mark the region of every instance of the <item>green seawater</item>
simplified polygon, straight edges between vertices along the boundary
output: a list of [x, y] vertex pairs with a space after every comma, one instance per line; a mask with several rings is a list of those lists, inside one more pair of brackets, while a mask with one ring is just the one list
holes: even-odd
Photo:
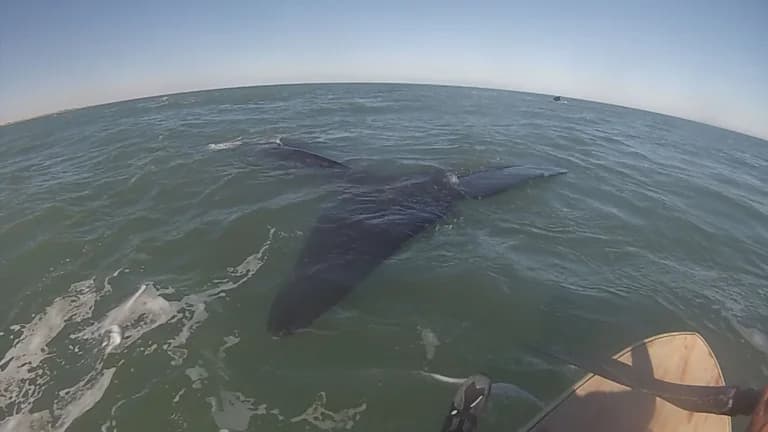
[[[254, 87], [169, 95], [79, 109], [0, 127], [0, 431], [309, 431], [322, 430], [391, 431], [437, 431], [456, 387], [419, 373], [423, 371], [458, 378], [479, 372], [515, 386], [547, 404], [582, 376], [582, 372], [534, 353], [530, 346], [610, 355], [637, 341], [661, 332], [691, 330], [702, 333], [717, 355], [728, 383], [757, 386], [768, 382], [768, 142], [701, 124], [642, 111], [577, 100], [555, 103], [550, 96], [480, 89], [413, 85], [336, 85]], [[523, 163], [563, 167], [569, 174], [533, 183], [487, 199], [461, 202], [448, 218], [407, 244], [309, 331], [279, 340], [264, 330], [270, 301], [288, 276], [322, 205], [333, 198], [337, 185], [323, 170], [285, 167], [260, 156], [259, 145], [282, 137], [307, 141], [318, 154], [388, 175], [436, 167], [455, 172], [493, 165]], [[541, 410], [527, 398], [509, 395], [494, 399], [481, 423], [484, 431], [516, 430]], [[122, 341], [113, 347], [108, 341], [112, 325], [122, 329]]]

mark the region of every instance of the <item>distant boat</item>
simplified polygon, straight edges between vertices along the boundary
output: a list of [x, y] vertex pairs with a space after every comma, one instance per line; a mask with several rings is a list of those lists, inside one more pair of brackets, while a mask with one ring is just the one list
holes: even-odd
[[562, 97], [561, 99], [561, 96], [555, 96], [553, 99], [553, 100], [558, 102], [561, 101]]

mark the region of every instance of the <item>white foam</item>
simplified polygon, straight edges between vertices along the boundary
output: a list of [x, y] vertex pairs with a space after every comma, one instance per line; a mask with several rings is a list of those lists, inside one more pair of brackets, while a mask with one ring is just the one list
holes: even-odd
[[427, 360], [433, 360], [437, 347], [440, 343], [435, 333], [431, 329], [427, 328], [417, 327], [421, 337], [421, 341], [425, 348]]
[[[276, 230], [270, 226], [267, 240], [257, 252], [247, 257], [242, 263], [235, 267], [228, 269], [231, 274], [235, 276], [241, 276], [250, 277], [263, 265], [267, 258], [266, 253], [271, 243]], [[233, 288], [242, 283], [242, 281], [233, 286], [228, 288], [224, 286], [224, 290]]]
[[316, 400], [306, 409], [304, 413], [290, 419], [290, 422], [295, 422], [306, 421], [323, 430], [346, 429], [351, 429], [360, 418], [363, 411], [367, 410], [367, 404], [363, 403], [356, 407], [343, 409], [337, 412], [331, 411], [325, 408], [327, 400], [325, 392], [321, 392], [317, 396]]
[[114, 325], [110, 326], [107, 332], [108, 336], [107, 340], [105, 342], [105, 350], [108, 354], [111, 350], [122, 342], [122, 329], [118, 325]]
[[101, 432], [114, 432], [118, 430], [117, 427], [116, 417], [118, 411], [123, 404], [131, 400], [134, 400], [144, 396], [149, 392], [149, 388], [145, 388], [137, 394], [132, 396], [127, 399], [122, 399], [112, 406], [110, 410], [110, 418], [103, 423], [100, 428]]
[[182, 395], [185, 393], [186, 389], [187, 388], [182, 387], [176, 394], [173, 399], [173, 403], [175, 404], [178, 403]]
[[[102, 398], [117, 368], [104, 369], [103, 364], [106, 357], [123, 351], [147, 332], [165, 323], [182, 322], [182, 327], [178, 334], [164, 345], [170, 354], [181, 353], [176, 358], [180, 362], [187, 353], [182, 347], [197, 327], [207, 318], [206, 303], [245, 283], [264, 264], [275, 230], [270, 227], [268, 239], [256, 253], [245, 258], [241, 264], [231, 269], [231, 274], [236, 280], [221, 281], [202, 293], [191, 294], [178, 301], [167, 301], [161, 294], [174, 293], [172, 289], [158, 290], [151, 281], [141, 285], [133, 295], [99, 319], [93, 320], [94, 307], [97, 301], [112, 290], [111, 280], [129, 269], [119, 269], [103, 280], [103, 289], [98, 288], [93, 278], [72, 284], [64, 295], [56, 299], [28, 323], [9, 326], [11, 331], [20, 334], [0, 362], [0, 411], [11, 415], [0, 422], [0, 432], [27, 430], [60, 432], [64, 430], [76, 419], [92, 407]], [[77, 373], [84, 362], [88, 367], [77, 380], [78, 384], [68, 388], [55, 388], [49, 363], [65, 368], [71, 367], [71, 373]], [[61, 337], [68, 337], [66, 349], [76, 354], [77, 364], [68, 364], [65, 357], [58, 357], [56, 362], [43, 361], [56, 355], [50, 343]], [[47, 410], [32, 412], [33, 406], [44, 391], [49, 394], [56, 394], [53, 404]], [[204, 369], [197, 367], [186, 370], [194, 384], [200, 382], [208, 375]], [[221, 351], [238, 342], [238, 338], [230, 337]], [[71, 329], [68, 334], [60, 335], [65, 327]], [[153, 344], [146, 352], [152, 352], [158, 345]], [[101, 429], [109, 426], [106, 422]]]
[[254, 400], [246, 397], [240, 393], [228, 391], [221, 391], [218, 398], [211, 397], [206, 398], [211, 405], [211, 412], [215, 423], [221, 430], [244, 431], [248, 429], [250, 418], [254, 415], [272, 415], [279, 421], [283, 421], [286, 419], [281, 414], [279, 409], [271, 409], [265, 404], [261, 404], [257, 406]]
[[229, 348], [235, 345], [240, 342], [240, 338], [236, 335], [232, 335], [234, 336], [225, 336], [224, 338], [225, 344], [219, 348], [218, 352], [219, 356], [219, 357], [223, 358], [225, 355], [225, 351]]
[[460, 184], [460, 180], [458, 176], [454, 173], [448, 173], [446, 174], [446, 178], [449, 184], [453, 186], [457, 186]]
[[[65, 295], [57, 299], [41, 313], [35, 316], [31, 322], [25, 325], [12, 326], [12, 330], [21, 330], [22, 334], [0, 362], [3, 367], [0, 373], [0, 406], [12, 412], [25, 412], [42, 392], [49, 380], [50, 370], [40, 363], [50, 355], [48, 345], [59, 333], [67, 322], [78, 321], [90, 317], [97, 297], [94, 279], [73, 283]], [[19, 395], [26, 395], [21, 399]]]
[[[174, 320], [184, 317], [182, 329], [175, 338], [165, 344], [164, 348], [168, 351], [173, 358], [173, 364], [180, 364], [186, 357], [187, 351], [182, 347], [191, 335], [208, 316], [205, 305], [212, 300], [241, 285], [250, 279], [266, 261], [268, 249], [273, 239], [275, 229], [270, 227], [268, 237], [258, 252], [247, 257], [238, 266], [228, 268], [230, 275], [241, 278], [235, 281], [225, 280], [216, 282], [213, 287], [200, 293], [191, 294], [186, 296], [180, 301], [177, 316]], [[188, 318], [184, 316], [191, 314]]]
[[156, 98], [151, 99], [139, 105], [141, 106], [149, 108], [154, 108], [162, 106], [167, 105], [169, 101], [169, 99], [166, 95], [166, 97]]
[[207, 148], [212, 151], [217, 151], [231, 149], [235, 148], [239, 146], [243, 143], [241, 136], [236, 139], [219, 143], [212, 143], [207, 145]]
[[23, 413], [14, 415], [0, 422], [0, 432], [33, 431], [49, 431], [51, 422], [50, 414], [46, 411], [41, 411], [33, 414]]
[[462, 384], [467, 378], [455, 378], [442, 375], [434, 373], [431, 373], [423, 371], [419, 371], [418, 373], [436, 380], [440, 382], [451, 384], [458, 385]]
[[242, 394], [225, 391], [220, 394], [220, 403], [216, 403], [215, 398], [209, 398], [212, 407], [211, 412], [215, 423], [221, 430], [242, 431], [246, 430], [250, 421], [250, 417], [256, 413], [253, 407], [253, 401], [242, 396]]
[[753, 328], [742, 325], [734, 319], [730, 319], [734, 326], [743, 337], [754, 347], [768, 356], [768, 336], [757, 328]]
[[180, 365], [186, 357], [187, 353], [186, 349], [182, 347], [194, 331], [208, 316], [205, 306], [205, 298], [195, 295], [189, 295], [182, 300], [182, 304], [186, 305], [185, 309], [192, 309], [192, 316], [183, 322], [183, 326], [179, 333], [170, 341], [163, 346], [173, 358], [172, 364], [176, 365]]
[[197, 389], [202, 388], [203, 380], [209, 376], [208, 372], [200, 366], [196, 366], [194, 367], [185, 369], [185, 372], [192, 382], [192, 387]]
[[31, 413], [33, 405], [45, 390], [56, 383], [51, 382], [52, 371], [44, 360], [55, 355], [50, 344], [62, 331], [66, 325], [77, 326], [92, 317], [95, 302], [111, 289], [109, 283], [121, 270], [105, 278], [103, 291], [97, 288], [93, 278], [72, 284], [66, 294], [56, 299], [42, 312], [34, 317], [30, 323], [11, 327], [23, 332], [0, 363], [6, 366], [0, 373], [0, 405], [4, 411], [15, 413], [0, 424], [0, 431], [35, 430], [58, 432], [63, 431], [77, 418], [92, 407], [103, 395], [116, 369], [103, 369], [103, 362], [106, 352], [95, 349], [101, 334], [89, 335], [94, 337], [82, 338], [80, 334], [70, 334], [67, 348], [78, 355], [78, 360], [92, 363], [87, 374], [79, 379], [76, 385], [58, 390], [52, 406], [46, 410]]
[[58, 414], [58, 418], [53, 431], [65, 431], [70, 424], [81, 415], [93, 407], [102, 397], [111, 381], [116, 368], [109, 369], [91, 372], [85, 379], [76, 385], [69, 389], [59, 392], [59, 398], [54, 405], [54, 412]]
[[107, 335], [109, 339], [105, 347], [106, 352], [120, 352], [137, 340], [142, 335], [156, 327], [170, 320], [174, 315], [179, 305], [174, 302], [170, 302], [160, 296], [153, 283], [149, 282], [141, 285], [135, 294], [120, 305], [108, 312], [104, 318], [74, 336], [85, 339]]
[[327, 398], [324, 392], [319, 393], [311, 405], [300, 414], [289, 419], [284, 416], [278, 408], [271, 408], [266, 404], [257, 404], [254, 399], [248, 398], [241, 393], [224, 390], [220, 392], [218, 398], [214, 397], [206, 398], [211, 406], [211, 413], [216, 424], [221, 430], [238, 431], [247, 431], [252, 416], [257, 415], [262, 416], [266, 415], [271, 416], [280, 422], [288, 421], [292, 423], [307, 422], [322, 430], [351, 429], [367, 408], [366, 402], [356, 407], [342, 409], [337, 412], [331, 411], [326, 408]]

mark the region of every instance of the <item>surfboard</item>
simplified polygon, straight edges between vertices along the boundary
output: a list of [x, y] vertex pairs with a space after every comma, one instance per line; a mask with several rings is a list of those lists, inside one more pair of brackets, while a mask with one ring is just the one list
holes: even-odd
[[[521, 430], [536, 432], [588, 431], [599, 432], [616, 431], [631, 432], [731, 432], [731, 417], [686, 411], [652, 395], [634, 390], [589, 373]], [[725, 382], [717, 359], [702, 336], [694, 332], [678, 332], [658, 335], [639, 342], [619, 352], [613, 357], [661, 380], [684, 384], [723, 386]]]

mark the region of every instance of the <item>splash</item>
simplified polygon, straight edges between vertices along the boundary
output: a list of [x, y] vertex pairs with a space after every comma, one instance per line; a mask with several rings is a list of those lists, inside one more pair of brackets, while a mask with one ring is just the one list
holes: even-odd
[[122, 329], [118, 325], [114, 325], [109, 327], [107, 334], [108, 336], [105, 342], [105, 350], [108, 354], [111, 350], [122, 342]]
[[104, 349], [106, 353], [122, 351], [136, 341], [140, 336], [166, 322], [173, 317], [178, 305], [161, 297], [153, 283], [149, 282], [141, 285], [135, 294], [120, 305], [107, 313], [105, 317], [74, 336], [83, 339], [87, 339], [106, 335]]

